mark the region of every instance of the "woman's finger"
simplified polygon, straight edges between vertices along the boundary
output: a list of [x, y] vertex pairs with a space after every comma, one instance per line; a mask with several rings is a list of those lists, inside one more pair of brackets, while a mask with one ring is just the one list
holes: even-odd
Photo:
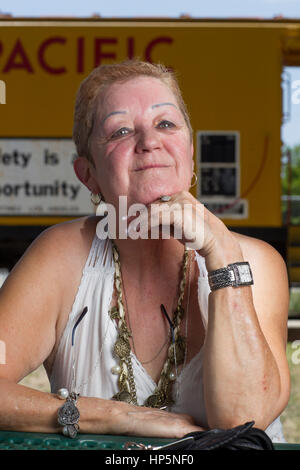
[[203, 247], [204, 241], [204, 206], [198, 202], [197, 205], [187, 202], [187, 198], [182, 198], [183, 200], [177, 197], [167, 203], [162, 203], [158, 201], [152, 204], [142, 211], [138, 217], [131, 221], [128, 227], [128, 236], [133, 239], [143, 238], [144, 239], [170, 239], [172, 237], [177, 239], [191, 248], [199, 250]]

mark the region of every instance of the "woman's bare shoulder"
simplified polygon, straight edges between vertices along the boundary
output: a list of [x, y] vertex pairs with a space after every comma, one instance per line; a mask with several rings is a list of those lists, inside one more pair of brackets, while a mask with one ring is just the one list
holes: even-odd
[[59, 223], [51, 226], [46, 229], [41, 233], [40, 237], [46, 236], [49, 242], [54, 241], [57, 236], [61, 243], [68, 242], [79, 242], [80, 240], [85, 241], [87, 237], [91, 238], [94, 234], [96, 229], [97, 222], [99, 221], [99, 217], [93, 216], [86, 216]]
[[47, 228], [37, 237], [14, 267], [0, 290], [0, 328], [3, 340], [7, 343], [7, 356], [11, 366], [0, 373], [7, 377], [17, 381], [36, 368], [50, 356], [54, 349], [69, 314], [80, 279], [83, 266], [88, 255], [96, 227], [97, 219], [93, 217], [84, 217]]
[[237, 233], [238, 232], [231, 231], [231, 233], [235, 238], [238, 242], [241, 248], [245, 261], [252, 262], [253, 265], [260, 265], [266, 262], [274, 263], [278, 266], [282, 266], [283, 270], [286, 267], [284, 259], [278, 251], [272, 245], [265, 241], [257, 238]]
[[253, 274], [254, 284], [252, 287], [254, 302], [259, 320], [265, 323], [269, 320], [270, 324], [267, 328], [270, 330], [278, 327], [281, 331], [283, 338], [285, 334], [289, 300], [289, 282], [286, 262], [279, 252], [270, 244], [262, 240], [234, 233], [234, 235], [239, 243], [242, 251], [244, 260], [249, 262]]
[[96, 225], [99, 219], [97, 216], [87, 216], [54, 225], [44, 230], [34, 241], [29, 249], [41, 251], [48, 258], [58, 258], [61, 264], [64, 260], [70, 265], [77, 262], [81, 264], [88, 254], [96, 229]]

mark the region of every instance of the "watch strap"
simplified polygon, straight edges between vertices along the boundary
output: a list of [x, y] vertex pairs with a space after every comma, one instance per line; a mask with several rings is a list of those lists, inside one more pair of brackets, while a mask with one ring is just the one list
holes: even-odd
[[208, 279], [210, 287], [212, 291], [222, 288], [227, 287], [238, 287], [242, 286], [251, 285], [254, 283], [252, 273], [250, 266], [248, 262], [238, 262], [230, 264], [226, 267], [215, 270], [208, 273]]

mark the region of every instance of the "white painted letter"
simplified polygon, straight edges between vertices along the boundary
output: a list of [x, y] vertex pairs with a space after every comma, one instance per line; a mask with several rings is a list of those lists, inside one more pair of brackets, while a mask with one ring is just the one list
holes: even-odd
[[4, 81], [0, 80], [0, 104], [6, 104], [6, 85]]

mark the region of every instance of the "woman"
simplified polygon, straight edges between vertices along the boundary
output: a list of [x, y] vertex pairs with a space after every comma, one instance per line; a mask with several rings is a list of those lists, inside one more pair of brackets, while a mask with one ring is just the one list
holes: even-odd
[[[6, 364], [1, 366], [0, 429], [52, 432], [62, 432], [57, 422], [57, 413], [68, 393], [78, 393], [67, 400], [74, 412], [80, 411], [79, 430], [86, 433], [122, 434], [164, 437], [180, 437], [189, 432], [205, 428], [229, 428], [254, 419], [255, 426], [266, 430], [273, 440], [283, 440], [278, 417], [287, 404], [289, 396], [289, 375], [285, 352], [288, 303], [287, 275], [284, 262], [276, 250], [262, 241], [233, 233], [189, 193], [193, 172], [193, 149], [192, 132], [187, 112], [174, 77], [163, 67], [140, 62], [129, 62], [96, 68], [80, 87], [75, 108], [74, 139], [79, 156], [74, 163], [75, 174], [91, 192], [99, 213], [104, 214], [103, 203], [115, 209], [116, 227], [108, 227], [109, 234], [116, 228], [116, 239], [105, 238], [101, 217], [87, 217], [51, 227], [36, 240], [13, 270], [1, 290], [0, 305], [0, 339], [6, 343]], [[51, 384], [52, 394], [31, 390], [17, 383], [41, 363], [45, 365]], [[215, 271], [233, 264], [241, 279], [234, 288], [227, 279], [234, 271]], [[172, 237], [162, 236], [166, 225], [163, 214], [170, 216]], [[121, 213], [120, 201], [126, 199], [128, 218]], [[77, 433], [77, 416], [66, 434]], [[144, 210], [140, 213], [129, 212], [137, 203]]]

